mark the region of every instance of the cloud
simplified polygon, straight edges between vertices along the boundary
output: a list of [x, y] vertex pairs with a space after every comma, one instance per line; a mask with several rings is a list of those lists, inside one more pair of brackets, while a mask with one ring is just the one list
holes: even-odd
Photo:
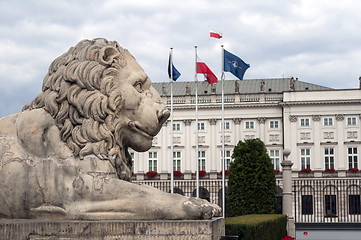
[[[336, 88], [351, 88], [358, 87], [359, 63], [361, 56], [359, 27], [361, 23], [359, 12], [361, 2], [354, 0], [337, 1], [333, 0], [301, 0], [289, 1], [267, 0], [244, 1], [230, 0], [220, 1], [212, 0], [186, 1], [166, 0], [145, 0], [123, 1], [114, 0], [94, 1], [78, 0], [49, 1], [43, 0], [15, 1], [4, 0], [0, 2], [0, 82], [0, 117], [20, 110], [22, 105], [34, 98], [40, 91], [43, 78], [51, 61], [83, 39], [90, 39], [98, 37], [104, 37], [110, 40], [116, 40], [124, 47], [130, 50], [153, 81], [168, 81], [167, 64], [170, 47], [174, 47], [174, 63], [182, 74], [180, 81], [192, 81], [194, 77], [194, 46], [198, 45], [198, 53], [216, 75], [220, 77], [221, 65], [221, 43], [228, 50], [239, 56], [252, 66], [246, 73], [245, 78], [265, 78], [294, 76], [304, 81]], [[224, 37], [220, 40], [208, 38], [209, 28], [222, 32]]]

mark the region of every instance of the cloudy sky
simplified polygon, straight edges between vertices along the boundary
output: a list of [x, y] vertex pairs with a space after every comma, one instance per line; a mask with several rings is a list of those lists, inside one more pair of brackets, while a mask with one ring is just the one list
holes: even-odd
[[[359, 83], [361, 56], [361, 1], [355, 0], [254, 0], [250, 1], [236, 0], [127, 0], [104, 0], [100, 1], [86, 0], [0, 0], [0, 117], [15, 113], [21, 110], [22, 106], [31, 101], [41, 90], [42, 80], [46, 73], [49, 65], [53, 60], [81, 40], [102, 37], [117, 41], [131, 52], [154, 82], [168, 81], [167, 70], [168, 55], [170, 47], [174, 48], [174, 63], [182, 75], [178, 81], [190, 81], [194, 79], [194, 46], [198, 45], [198, 54], [202, 58], [218, 77], [221, 71], [221, 43], [229, 51], [237, 55], [252, 66], [245, 73], [245, 79], [288, 77], [292, 76], [304, 81], [333, 88], [357, 88]], [[221, 32], [224, 37], [220, 40], [209, 38], [209, 29]], [[231, 75], [227, 75], [227, 79], [235, 79]]]

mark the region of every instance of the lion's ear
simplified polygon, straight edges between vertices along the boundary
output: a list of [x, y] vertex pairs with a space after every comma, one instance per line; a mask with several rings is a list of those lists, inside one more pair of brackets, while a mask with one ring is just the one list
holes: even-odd
[[107, 65], [111, 65], [113, 62], [114, 58], [118, 57], [120, 55], [118, 50], [114, 47], [110, 46], [106, 46], [101, 49], [99, 53], [99, 61], [103, 64]]

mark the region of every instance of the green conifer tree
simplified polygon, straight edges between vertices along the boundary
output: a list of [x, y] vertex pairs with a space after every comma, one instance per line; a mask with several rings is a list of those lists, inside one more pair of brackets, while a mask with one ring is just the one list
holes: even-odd
[[231, 164], [229, 170], [228, 192], [226, 206], [226, 213], [227, 217], [251, 214], [270, 214], [275, 213], [277, 201], [276, 196], [276, 186], [275, 175], [273, 169], [273, 165], [263, 142], [258, 139], [249, 139], [244, 142], [240, 141], [234, 148], [234, 151], [232, 157], [234, 160]]

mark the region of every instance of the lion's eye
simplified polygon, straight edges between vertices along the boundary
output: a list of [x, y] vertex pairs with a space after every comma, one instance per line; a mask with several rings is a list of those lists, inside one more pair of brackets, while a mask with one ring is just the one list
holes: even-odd
[[140, 82], [136, 82], [138, 83], [134, 84], [134, 88], [139, 92], [141, 92], [139, 93], [143, 92], [142, 83]]

